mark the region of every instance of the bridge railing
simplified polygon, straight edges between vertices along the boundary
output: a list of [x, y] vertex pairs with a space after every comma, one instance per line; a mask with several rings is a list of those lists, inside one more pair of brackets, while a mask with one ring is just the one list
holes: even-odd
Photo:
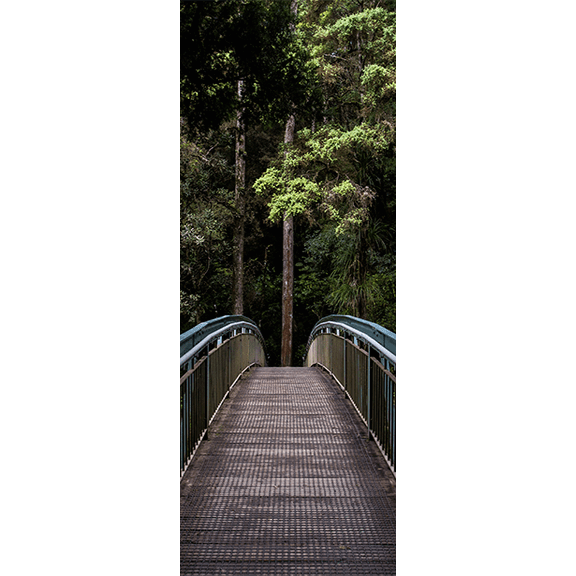
[[376, 324], [352, 316], [332, 315], [321, 319], [314, 327], [308, 340], [304, 362], [305, 366], [319, 366], [328, 372], [339, 384], [353, 403], [387, 461], [394, 475], [396, 467], [396, 416], [395, 411], [396, 389], [396, 338], [395, 334]]
[[258, 328], [250, 319], [243, 316], [224, 316], [200, 324], [180, 336], [180, 369], [181, 427], [180, 474], [183, 475], [198, 445], [204, 436], [209, 425], [225, 398], [244, 372], [255, 365], [266, 366], [264, 341]]

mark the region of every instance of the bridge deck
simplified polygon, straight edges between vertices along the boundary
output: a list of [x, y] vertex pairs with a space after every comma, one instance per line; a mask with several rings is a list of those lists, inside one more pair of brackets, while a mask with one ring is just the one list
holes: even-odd
[[366, 429], [340, 389], [316, 368], [257, 368], [236, 386], [211, 426], [192, 463], [181, 481], [181, 574], [259, 574], [263, 576], [284, 574], [329, 575], [395, 574], [395, 481], [384, 460], [368, 437]]

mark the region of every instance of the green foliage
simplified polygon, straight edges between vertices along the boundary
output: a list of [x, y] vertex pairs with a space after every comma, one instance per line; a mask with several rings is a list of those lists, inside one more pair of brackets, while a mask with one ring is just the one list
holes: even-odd
[[304, 3], [302, 20], [299, 25], [300, 37], [306, 40], [311, 60], [315, 66], [324, 104], [322, 125], [317, 129], [313, 126], [300, 128], [292, 146], [281, 151], [274, 164], [256, 182], [254, 187], [257, 193], [269, 198], [270, 220], [278, 221], [285, 217], [303, 215], [310, 221], [326, 218], [335, 223], [340, 234], [366, 226], [371, 217], [370, 210], [376, 196], [393, 196], [395, 141], [395, 14], [371, 3], [340, 0], [333, 3], [314, 1]]
[[315, 132], [305, 128], [298, 132], [294, 145], [277, 161], [277, 165], [270, 168], [254, 183], [256, 193], [269, 197], [270, 216], [271, 221], [278, 221], [287, 216], [306, 215], [311, 219], [313, 208], [337, 224], [339, 232], [361, 226], [369, 219], [369, 209], [377, 191], [367, 184], [368, 163], [381, 163], [390, 148], [391, 133], [388, 126], [362, 123], [349, 130], [326, 126]]
[[[183, 119], [181, 145], [181, 308], [182, 330], [215, 315], [231, 313], [232, 238], [238, 212], [234, 198], [234, 145], [238, 79], [245, 80], [246, 153], [245, 216], [246, 220], [244, 313], [256, 320], [264, 334], [272, 365], [279, 360], [282, 286], [281, 220], [292, 215], [295, 223], [294, 359], [300, 359], [310, 329], [319, 318], [331, 313], [357, 314], [395, 331], [395, 184], [396, 116], [395, 2], [378, 0], [301, 0], [294, 34], [291, 28], [290, 0], [219, 0], [210, 2], [183, 2], [181, 8], [181, 107]], [[293, 144], [282, 145], [286, 119], [293, 112], [297, 123]]]
[[340, 234], [334, 224], [328, 224], [309, 238], [306, 243], [303, 258], [296, 265], [296, 303], [315, 315], [316, 320], [330, 313], [340, 313], [363, 317], [388, 327], [395, 326], [395, 256], [389, 252], [389, 244], [393, 237], [393, 231], [379, 221], [374, 221], [364, 228]]
[[259, 194], [265, 194], [271, 191], [274, 195], [270, 205], [270, 220], [274, 222], [278, 221], [286, 216], [292, 216], [304, 213], [317, 198], [320, 198], [320, 189], [316, 183], [304, 177], [300, 177], [288, 179], [277, 168], [269, 168], [254, 184], [255, 191]]
[[225, 155], [228, 140], [220, 133], [207, 133], [193, 141], [187, 138], [184, 129], [181, 136], [180, 181], [180, 260], [181, 282], [181, 320], [183, 331], [201, 320], [205, 314], [213, 316], [215, 311], [225, 309], [227, 305], [227, 298], [222, 291], [222, 287], [230, 284], [228, 268], [229, 249], [226, 244], [227, 228], [231, 225], [233, 212], [229, 182], [233, 180], [233, 169]]
[[243, 106], [248, 121], [261, 120], [264, 116], [282, 122], [293, 105], [299, 105], [307, 99], [312, 70], [307, 66], [304, 46], [296, 40], [289, 27], [293, 20], [290, 9], [291, 0], [220, 0], [207, 2], [182, 2], [180, 16], [181, 54], [181, 113], [194, 129], [215, 129], [232, 118], [238, 106], [237, 81], [244, 80]]

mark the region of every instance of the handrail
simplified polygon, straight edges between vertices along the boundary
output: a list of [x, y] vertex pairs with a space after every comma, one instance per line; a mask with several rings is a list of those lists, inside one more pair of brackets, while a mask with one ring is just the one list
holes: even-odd
[[379, 325], [366, 320], [346, 315], [330, 315], [323, 318], [316, 323], [311, 332], [307, 342], [305, 358], [312, 342], [317, 334], [327, 328], [336, 328], [352, 334], [369, 344], [381, 354], [385, 356], [395, 364], [396, 362], [396, 334]]
[[266, 366], [264, 341], [261, 332], [253, 321], [244, 316], [235, 315], [217, 318], [200, 324], [181, 335], [180, 379], [181, 441], [180, 472], [182, 477], [206, 432], [209, 425], [231, 389], [246, 371], [255, 365]]
[[200, 323], [193, 328], [180, 335], [180, 355], [181, 357], [209, 334], [225, 326], [230, 327], [230, 325], [239, 322], [245, 322], [250, 324], [259, 332], [257, 326], [250, 318], [240, 315], [226, 315]]
[[318, 321], [311, 331], [303, 360], [305, 366], [317, 366], [323, 369], [339, 384], [351, 401], [369, 430], [369, 436], [375, 440], [394, 475], [396, 466], [395, 416], [396, 382], [396, 334], [376, 324], [355, 317], [339, 315], [330, 315]]
[[[221, 334], [240, 329], [245, 328], [256, 333], [261, 341], [263, 342], [264, 340], [257, 326], [251, 321], [247, 322], [243, 321], [233, 322], [227, 324], [223, 327], [211, 332], [202, 340], [196, 344], [183, 355], [180, 359], [180, 365], [181, 365], [200, 352], [205, 346], [218, 338]], [[181, 354], [182, 352], [182, 343], [181, 345]]]

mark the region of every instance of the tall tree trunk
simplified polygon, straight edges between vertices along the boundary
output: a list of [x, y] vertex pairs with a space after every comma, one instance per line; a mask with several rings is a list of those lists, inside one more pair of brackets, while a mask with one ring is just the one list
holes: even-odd
[[245, 133], [244, 110], [242, 104], [243, 80], [238, 80], [238, 90], [239, 106], [237, 112], [237, 120], [235, 162], [235, 204], [237, 211], [236, 223], [233, 236], [233, 314], [243, 314], [243, 269], [245, 214], [245, 173], [246, 169], [245, 164], [246, 160], [245, 155]]
[[[283, 283], [282, 306], [282, 328], [281, 351], [281, 366], [291, 366], [292, 360], [293, 320], [293, 298], [294, 276], [294, 241], [293, 216], [284, 217], [283, 228]], [[287, 121], [285, 135], [285, 144], [292, 143], [294, 138], [295, 116], [292, 114]]]
[[[282, 366], [292, 366], [292, 338], [294, 327], [294, 219], [292, 216], [284, 217], [284, 226], [282, 242], [282, 342], [280, 350], [280, 362]], [[285, 130], [288, 135], [288, 128], [291, 119], [292, 138], [294, 138], [294, 116], [291, 115]]]
[[290, 217], [284, 220], [283, 227], [283, 285], [282, 328], [281, 355], [281, 366], [291, 366], [292, 362], [293, 317], [293, 298], [294, 270], [293, 247], [294, 243], [293, 226], [293, 218]]
[[[281, 366], [292, 366], [293, 321], [293, 301], [294, 279], [294, 241], [293, 216], [285, 216], [283, 224], [283, 282], [282, 305], [282, 326], [281, 349]], [[288, 119], [286, 124], [284, 144], [290, 144], [294, 141], [295, 119], [295, 115], [291, 114]], [[293, 14], [297, 15], [297, 0], [292, 0], [291, 9]], [[294, 27], [290, 26], [293, 33], [294, 33]]]

